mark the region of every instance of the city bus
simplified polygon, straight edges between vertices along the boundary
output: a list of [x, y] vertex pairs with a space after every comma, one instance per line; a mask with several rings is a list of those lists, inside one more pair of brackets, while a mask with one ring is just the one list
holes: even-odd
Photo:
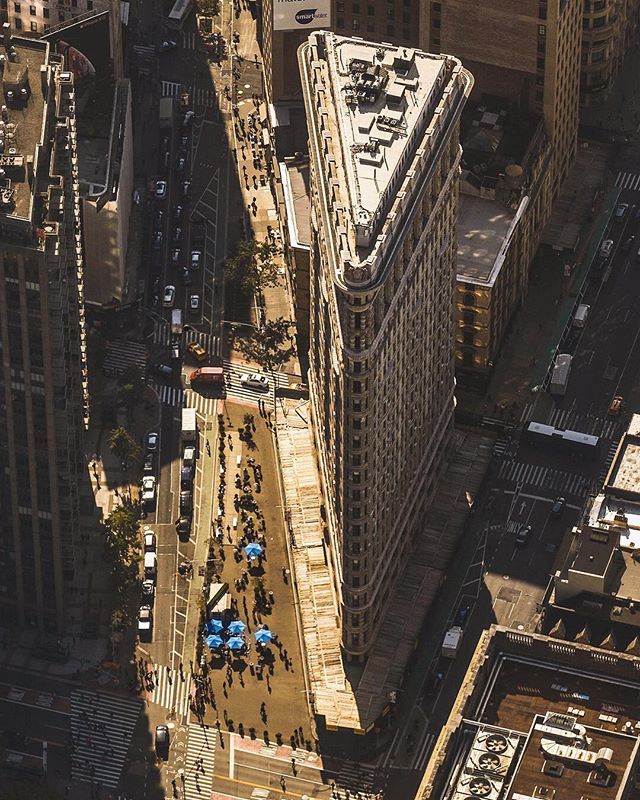
[[600, 441], [599, 437], [576, 431], [568, 430], [563, 431], [542, 423], [529, 422], [524, 431], [524, 438], [533, 444], [547, 444], [554, 447], [560, 451], [578, 453], [587, 457], [595, 457], [598, 453]]

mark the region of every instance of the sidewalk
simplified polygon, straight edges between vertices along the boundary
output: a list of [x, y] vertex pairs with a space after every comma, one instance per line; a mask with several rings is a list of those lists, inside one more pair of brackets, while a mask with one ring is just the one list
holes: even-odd
[[640, 97], [637, 93], [637, 77], [640, 72], [640, 46], [637, 35], [636, 40], [630, 44], [625, 60], [618, 74], [609, 96], [604, 103], [597, 103], [590, 107], [580, 110], [580, 124], [615, 132], [626, 132], [631, 133], [637, 131], [640, 121]]

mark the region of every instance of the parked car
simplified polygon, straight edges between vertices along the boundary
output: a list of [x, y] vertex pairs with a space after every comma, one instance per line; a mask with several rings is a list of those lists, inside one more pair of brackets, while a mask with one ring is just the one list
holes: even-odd
[[157, 450], [159, 441], [159, 435], [156, 431], [152, 431], [147, 434], [146, 443], [146, 448], [147, 452], [153, 452]]
[[151, 634], [153, 621], [152, 608], [148, 605], [144, 605], [139, 608], [138, 625], [138, 633], [141, 639], [146, 640], [151, 639]]
[[188, 466], [182, 466], [180, 474], [180, 481], [181, 489], [187, 490], [191, 490], [193, 486], [193, 468]]
[[183, 197], [188, 197], [190, 193], [191, 185], [190, 181], [187, 181], [183, 182], [182, 187]]
[[516, 546], [522, 547], [526, 545], [532, 533], [532, 529], [531, 525], [521, 526], [516, 535], [515, 540]]
[[156, 476], [148, 475], [143, 477], [142, 482], [142, 490], [141, 499], [145, 506], [152, 506], [156, 500]]
[[200, 307], [200, 299], [199, 295], [191, 295], [189, 302], [189, 310], [194, 313], [198, 311]]
[[635, 235], [630, 235], [624, 242], [622, 246], [622, 251], [625, 252], [629, 252], [633, 246], [635, 242]]
[[180, 492], [179, 505], [180, 513], [183, 514], [187, 513], [191, 513], [193, 509], [193, 495], [192, 490], [183, 490]]
[[196, 452], [194, 446], [189, 445], [184, 448], [183, 457], [183, 465], [188, 466], [195, 466], [195, 460]]
[[176, 222], [180, 221], [183, 215], [183, 206], [179, 204], [180, 205], [177, 205], [174, 211], [174, 217]]
[[181, 276], [182, 283], [186, 286], [191, 285], [193, 279], [188, 269], [189, 268], [184, 267]]
[[241, 375], [240, 380], [241, 384], [253, 390], [264, 391], [268, 390], [270, 387], [268, 378], [264, 375], [257, 373], [253, 373], [249, 374], [245, 374]]
[[465, 624], [469, 614], [470, 610], [470, 606], [460, 606], [457, 611], [453, 621], [453, 626], [457, 626], [463, 628]]
[[143, 473], [153, 473], [154, 469], [154, 453], [147, 453], [144, 460]]
[[173, 242], [176, 243], [176, 244], [180, 242], [182, 235], [182, 228], [180, 227], [176, 227], [173, 232]]
[[608, 260], [612, 253], [614, 245], [614, 241], [610, 239], [606, 239], [601, 243], [599, 253], [601, 260]]
[[192, 110], [188, 110], [184, 115], [182, 123], [182, 127], [186, 129], [187, 128], [191, 125], [194, 116], [194, 112]]
[[193, 250], [191, 253], [191, 259], [190, 261], [191, 269], [199, 269], [201, 260], [201, 251]]
[[177, 159], [176, 162], [176, 170], [179, 172], [183, 172], [185, 168], [186, 162], [184, 155], [180, 154]]
[[166, 198], [167, 190], [167, 184], [165, 180], [156, 181], [155, 190], [155, 198], [162, 199]]
[[176, 527], [177, 533], [182, 535], [190, 533], [192, 521], [190, 516], [185, 515], [181, 515], [176, 522]]
[[167, 308], [172, 308], [174, 304], [175, 300], [175, 295], [176, 291], [175, 286], [171, 285], [167, 285], [165, 288], [163, 298], [163, 306]]
[[626, 203], [620, 203], [615, 207], [614, 214], [614, 220], [617, 222], [622, 222], [626, 217], [630, 206]]
[[155, 228], [160, 229], [163, 223], [164, 219], [164, 211], [160, 210], [157, 210], [154, 219]]
[[148, 606], [153, 607], [155, 600], [155, 585], [152, 579], [145, 579], [142, 583], [141, 587], [142, 603], [143, 606]]
[[163, 235], [162, 231], [155, 231], [153, 238], [153, 250], [159, 250], [161, 247], [163, 239]]
[[165, 379], [170, 380], [174, 377], [173, 369], [171, 366], [163, 364], [154, 364], [149, 366], [149, 371], [159, 377]]
[[157, 543], [156, 535], [152, 530], [146, 530], [144, 534], [144, 552], [156, 552], [156, 541]]
[[204, 347], [200, 344], [196, 342], [193, 342], [188, 345], [187, 350], [199, 361], [204, 361], [207, 357], [207, 352]]
[[566, 502], [565, 497], [560, 496], [555, 499], [551, 509], [551, 514], [555, 516], [560, 516], [564, 509]]
[[162, 50], [163, 52], [177, 47], [177, 39], [173, 36], [169, 36], [162, 42]]
[[179, 248], [176, 248], [171, 251], [171, 260], [172, 264], [176, 265], [179, 263], [180, 253], [181, 252]]

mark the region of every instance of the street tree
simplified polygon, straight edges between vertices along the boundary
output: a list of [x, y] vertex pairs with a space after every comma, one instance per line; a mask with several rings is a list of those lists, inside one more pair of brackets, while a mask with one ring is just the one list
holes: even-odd
[[133, 412], [138, 401], [142, 398], [145, 386], [144, 378], [140, 369], [135, 366], [130, 366], [120, 377], [118, 382], [119, 386], [117, 394], [118, 402], [124, 406], [130, 413]]
[[201, 16], [215, 16], [219, 14], [219, 4], [218, 0], [196, 0], [196, 13]]
[[236, 284], [242, 293], [246, 296], [252, 296], [265, 288], [278, 286], [280, 282], [280, 276], [275, 258], [279, 252], [277, 246], [268, 240], [260, 242], [254, 239], [239, 241], [235, 255], [227, 259], [225, 263], [225, 277], [228, 282]]
[[128, 578], [131, 574], [131, 566], [139, 559], [140, 539], [139, 507], [129, 500], [125, 499], [122, 503], [114, 508], [104, 522], [105, 540], [112, 575], [119, 590], [124, 589], [128, 582]]
[[273, 369], [287, 362], [294, 353], [294, 347], [290, 337], [289, 332], [293, 325], [292, 321], [281, 318], [269, 320], [259, 329], [255, 329], [246, 337], [238, 338], [236, 347], [248, 358], [268, 369]]
[[119, 460], [124, 470], [127, 471], [132, 468], [135, 464], [140, 462], [142, 455], [141, 448], [133, 438], [127, 429], [123, 427], [119, 427], [111, 431], [109, 439], [109, 447], [114, 454]]

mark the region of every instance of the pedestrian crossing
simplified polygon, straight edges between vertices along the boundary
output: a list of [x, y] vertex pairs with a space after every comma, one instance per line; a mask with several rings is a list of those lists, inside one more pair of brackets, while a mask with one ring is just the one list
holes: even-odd
[[640, 174], [625, 172], [619, 172], [616, 178], [615, 186], [624, 189], [636, 190], [640, 191]]
[[180, 95], [183, 91], [189, 93], [190, 103], [192, 107], [198, 106], [211, 107], [217, 105], [216, 94], [213, 88], [192, 85], [186, 86], [178, 82], [166, 81], [160, 81], [161, 97], [172, 97]]
[[497, 477], [515, 483], [520, 483], [524, 486], [536, 486], [542, 489], [571, 496], [585, 498], [589, 492], [590, 479], [578, 474], [541, 465], [527, 464], [512, 460], [504, 460], [500, 466]]
[[545, 423], [561, 430], [574, 430], [591, 435], [595, 435], [605, 439], [612, 439], [618, 436], [622, 424], [619, 420], [605, 417], [601, 417], [559, 408], [555, 408], [550, 413]]
[[184, 770], [184, 796], [186, 800], [198, 797], [207, 797], [211, 796], [214, 770], [216, 746], [219, 734], [215, 728], [204, 725], [190, 724], [188, 727], [186, 764]]
[[201, 344], [210, 356], [220, 356], [220, 337], [207, 333], [196, 330], [191, 327], [184, 332], [184, 343], [185, 347], [194, 342]]
[[194, 50], [198, 48], [199, 34], [195, 32], [191, 31], [180, 31], [180, 46], [184, 49]]
[[606, 478], [611, 465], [615, 457], [617, 449], [619, 445], [619, 440], [616, 440], [611, 444], [604, 462], [602, 470], [597, 481], [601, 484], [603, 484]]
[[157, 393], [162, 404], [175, 407], [183, 407], [185, 394], [184, 390], [181, 388], [161, 383], [152, 379], [149, 380], [149, 384]]
[[143, 343], [123, 340], [112, 340], [107, 347], [106, 353], [103, 364], [103, 373], [106, 375], [114, 376], [123, 374], [128, 368], [135, 367], [142, 372], [146, 369], [147, 355], [147, 348]]
[[118, 785], [130, 743], [141, 709], [141, 703], [120, 696], [102, 694], [84, 689], [72, 690], [70, 697], [72, 743], [72, 776], [74, 780], [96, 783], [107, 789], [115, 789]]
[[502, 458], [509, 449], [510, 449], [512, 440], [505, 436], [501, 436], [495, 441], [493, 449], [493, 456], [496, 458]]
[[423, 740], [414, 757], [411, 768], [422, 773], [425, 771], [435, 739], [435, 734], [429, 733]]
[[169, 323], [164, 320], [154, 320], [152, 339], [153, 343], [169, 347], [171, 343], [171, 331]]
[[341, 798], [345, 797], [344, 790], [348, 789], [351, 794], [355, 791], [362, 793], [371, 792], [373, 789], [375, 777], [375, 768], [347, 760], [343, 764], [336, 778], [336, 783], [338, 787], [337, 795]]
[[187, 716], [189, 707], [191, 677], [185, 674], [183, 679], [178, 671], [164, 665], [158, 666], [153, 690], [148, 695], [151, 702], [171, 710], [178, 715]]
[[179, 82], [164, 81], [160, 81], [161, 97], [169, 97], [178, 96], [181, 92], [182, 88], [182, 84]]

